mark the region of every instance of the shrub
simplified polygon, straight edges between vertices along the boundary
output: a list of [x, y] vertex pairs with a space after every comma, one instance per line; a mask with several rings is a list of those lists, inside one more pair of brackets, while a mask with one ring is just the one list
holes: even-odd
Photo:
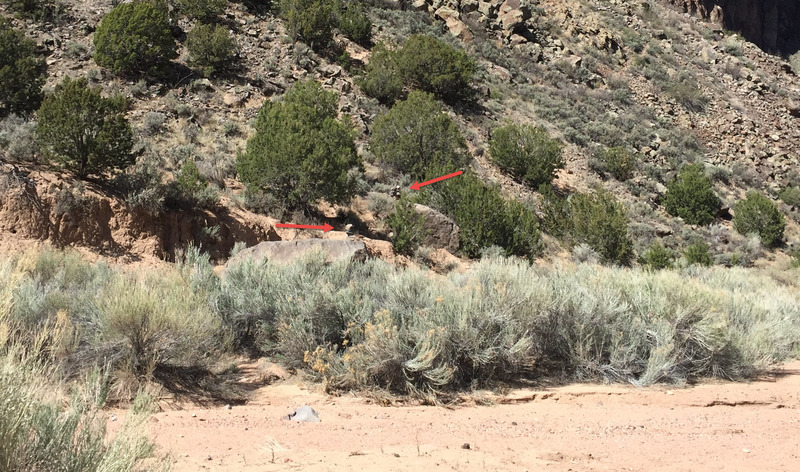
[[704, 95], [697, 84], [697, 78], [683, 78], [678, 81], [676, 81], [666, 88], [666, 92], [688, 111], [698, 113], [704, 111], [709, 101], [708, 97]]
[[783, 216], [772, 201], [761, 193], [750, 191], [745, 199], [737, 202], [734, 208], [733, 225], [738, 232], [744, 235], [754, 233], [758, 234], [765, 246], [774, 246], [782, 241], [786, 224]]
[[172, 186], [171, 191], [166, 194], [165, 199], [165, 203], [170, 206], [189, 209], [194, 208], [204, 208], [209, 209], [215, 207], [219, 200], [218, 190], [215, 185], [210, 185], [207, 178], [201, 175], [197, 166], [193, 160], [187, 160], [183, 165], [177, 177]]
[[340, 15], [338, 23], [338, 28], [342, 34], [357, 43], [363, 46], [368, 46], [372, 38], [372, 24], [369, 18], [366, 14], [365, 8], [361, 1], [349, 1], [344, 12]]
[[99, 89], [89, 87], [85, 78], [73, 80], [67, 77], [55, 89], [53, 93], [44, 100], [38, 112], [37, 136], [45, 153], [62, 163], [66, 168], [82, 178], [91, 174], [101, 175], [110, 170], [123, 168], [133, 163], [136, 157], [132, 151], [133, 143], [133, 132], [124, 114], [126, 103], [122, 97], [103, 98]]
[[176, 43], [172, 36], [170, 23], [166, 5], [158, 2], [150, 2], [143, 0], [137, 0], [131, 3], [119, 4], [103, 17], [94, 36], [95, 53], [94, 58], [97, 64], [110, 69], [116, 74], [141, 73], [160, 73], [172, 58], [177, 57]]
[[793, 206], [800, 207], [800, 187], [796, 186], [788, 186], [779, 193], [779, 198], [788, 205]]
[[405, 196], [397, 201], [394, 212], [390, 214], [387, 220], [387, 224], [393, 233], [392, 242], [395, 249], [398, 253], [409, 255], [413, 254], [424, 240], [426, 236], [425, 219], [424, 215], [416, 212], [414, 207], [415, 203], [410, 199]]
[[375, 120], [370, 138], [370, 148], [377, 158], [392, 165], [415, 178], [422, 178], [433, 173], [433, 169], [457, 168], [467, 164], [471, 158], [466, 151], [466, 143], [457, 126], [432, 95], [422, 92], [412, 92], [405, 101], [401, 101], [395, 104], [390, 111], [382, 115]]
[[654, 242], [644, 254], [641, 259], [641, 264], [646, 267], [652, 270], [656, 270], [669, 269], [673, 267], [673, 262], [675, 257], [674, 253], [670, 249], [666, 248], [659, 242]]
[[540, 251], [540, 233], [536, 216], [530, 209], [515, 201], [506, 201], [500, 193], [499, 189], [485, 184], [473, 173], [468, 172], [460, 176], [438, 183], [434, 194], [425, 196], [430, 204], [455, 220], [460, 229], [459, 235], [461, 251], [469, 257], [480, 257], [482, 250], [491, 246], [498, 246], [504, 248], [507, 255], [515, 255], [533, 257]]
[[220, 15], [224, 13], [227, 4], [227, 0], [173, 0], [175, 8], [181, 13], [190, 18], [196, 19], [205, 22], [212, 22], [217, 19]]
[[215, 26], [203, 24], [198, 24], [187, 34], [187, 46], [189, 51], [191, 64], [201, 68], [204, 76], [208, 77], [218, 72], [231, 68], [236, 54], [236, 43], [226, 27], [219, 25]]
[[528, 125], [507, 124], [494, 130], [489, 143], [489, 149], [493, 162], [503, 169], [531, 186], [535, 187], [552, 181], [556, 170], [564, 167], [565, 163], [563, 159], [561, 145], [557, 140], [551, 139], [544, 129]]
[[255, 126], [255, 135], [247, 143], [246, 151], [237, 157], [237, 166], [240, 177], [248, 186], [266, 189], [284, 198], [290, 206], [310, 205], [322, 197], [332, 203], [347, 202], [355, 194], [355, 179], [350, 170], [361, 165], [356, 153], [352, 125], [335, 120], [337, 99], [335, 93], [324, 91], [316, 81], [297, 82], [285, 95], [282, 102], [266, 102], [260, 111]]
[[691, 164], [683, 167], [673, 181], [668, 184], [663, 204], [669, 214], [680, 217], [688, 224], [707, 225], [714, 220], [721, 203], [712, 188], [710, 179], [705, 175], [702, 164]]
[[167, 470], [166, 458], [153, 458], [154, 445], [147, 439], [147, 421], [152, 411], [152, 402], [144, 393], [138, 396], [122, 427], [112, 440], [107, 440], [106, 417], [102, 412], [106, 399], [108, 378], [97, 369], [88, 377], [84, 385], [73, 386], [67, 408], [57, 399], [54, 369], [24, 353], [24, 348], [14, 345], [4, 345], [0, 356], [0, 433], [0, 469], [5, 471], [48, 470], [78, 471], [135, 470], [146, 467], [150, 470]]
[[5, 160], [9, 162], [16, 162], [33, 161], [38, 151], [38, 147], [35, 138], [36, 126], [36, 122], [31, 121], [27, 121], [16, 115], [11, 115], [0, 121], [0, 160]]
[[338, 3], [334, 0], [282, 0], [280, 10], [287, 23], [286, 28], [289, 35], [293, 40], [301, 40], [317, 51], [324, 49], [329, 45], [333, 37], [333, 29], [337, 27], [338, 21]]
[[404, 79], [411, 85], [434, 94], [445, 100], [454, 100], [471, 96], [471, 87], [476, 68], [476, 63], [465, 51], [457, 49], [433, 37], [420, 34], [414, 34], [404, 43], [399, 60]]
[[36, 54], [36, 44], [30, 39], [26, 38], [23, 33], [12, 28], [9, 21], [0, 17], [0, 118], [13, 114], [26, 114], [30, 113], [38, 108], [43, 97], [42, 88], [45, 81], [45, 63]]
[[688, 264], [693, 265], [711, 266], [713, 262], [710, 252], [710, 248], [708, 244], [701, 240], [696, 240], [693, 244], [686, 248], [684, 255]]
[[599, 154], [599, 158], [603, 165], [604, 169], [620, 181], [624, 181], [631, 178], [636, 168], [636, 158], [634, 154], [625, 148], [621, 147], [612, 147], [604, 150]]
[[575, 243], [586, 243], [599, 254], [602, 262], [628, 265], [632, 257], [632, 242], [628, 235], [628, 221], [624, 206], [608, 191], [598, 190], [591, 194], [576, 194], [571, 196], [569, 200], [570, 215], [569, 230], [569, 237]]
[[391, 104], [403, 97], [403, 79], [398, 62], [398, 54], [394, 51], [387, 49], [383, 43], [378, 43], [372, 48], [370, 60], [366, 65], [364, 70], [364, 74], [359, 80], [359, 86], [370, 96], [385, 104]]

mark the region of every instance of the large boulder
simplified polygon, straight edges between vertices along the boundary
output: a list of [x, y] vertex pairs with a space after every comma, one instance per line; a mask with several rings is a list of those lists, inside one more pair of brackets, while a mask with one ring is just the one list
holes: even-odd
[[459, 228], [453, 220], [439, 212], [429, 207], [419, 204], [415, 204], [415, 211], [425, 217], [425, 226], [427, 233], [422, 245], [434, 248], [447, 250], [453, 252], [459, 247]]
[[231, 267], [249, 259], [256, 260], [266, 259], [278, 263], [291, 263], [309, 254], [320, 252], [325, 254], [327, 263], [342, 259], [346, 259], [363, 261], [367, 258], [368, 254], [364, 243], [359, 241], [320, 239], [316, 238], [290, 241], [266, 241], [241, 251], [227, 262], [226, 267]]

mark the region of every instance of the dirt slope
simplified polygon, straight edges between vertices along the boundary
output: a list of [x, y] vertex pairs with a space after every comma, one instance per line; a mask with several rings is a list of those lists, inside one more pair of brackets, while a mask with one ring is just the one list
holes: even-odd
[[[495, 399], [493, 406], [461, 406], [454, 409], [427, 406], [383, 407], [354, 396], [333, 397], [322, 394], [293, 377], [257, 390], [252, 400], [243, 406], [205, 408], [194, 405], [168, 405], [152, 419], [151, 433], [162, 449], [172, 455], [175, 471], [241, 471], [305, 470], [312, 471], [464, 470], [499, 471], [554, 470], [588, 471], [601, 470], [657, 471], [662, 470], [732, 470], [795, 471], [800, 463], [800, 413], [800, 362], [792, 363], [770, 378], [748, 384], [712, 383], [685, 389], [638, 389], [623, 386], [575, 385], [544, 390], [516, 390]], [[302, 404], [311, 404], [320, 414], [322, 423], [295, 423], [280, 418]], [[110, 423], [112, 430], [119, 420]]]

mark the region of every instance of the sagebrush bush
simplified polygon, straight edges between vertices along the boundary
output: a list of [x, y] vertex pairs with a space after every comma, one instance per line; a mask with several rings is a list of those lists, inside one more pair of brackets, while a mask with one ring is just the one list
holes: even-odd
[[779, 244], [783, 239], [786, 222], [776, 205], [769, 198], [758, 192], [752, 191], [747, 194], [746, 199], [738, 201], [734, 208], [733, 226], [741, 234], [746, 235], [754, 233], [758, 234], [763, 244], [769, 247]]
[[4, 345], [0, 356], [0, 399], [0, 469], [10, 472], [37, 471], [98, 472], [113, 470], [138, 470], [146, 465], [149, 470], [169, 470], [166, 458], [153, 458], [154, 445], [147, 438], [147, 421], [152, 411], [152, 400], [143, 394], [138, 397], [119, 432], [107, 440], [106, 419], [101, 410], [106, 400], [107, 378], [95, 370], [83, 384], [73, 387], [67, 406], [56, 396], [58, 389], [56, 375], [51, 367], [24, 353], [24, 349], [16, 345]]
[[120, 3], [103, 17], [94, 35], [94, 44], [95, 48], [94, 59], [97, 64], [110, 69], [117, 74], [161, 73], [173, 58], [177, 57], [177, 46], [172, 34], [166, 3], [137, 0], [131, 3]]
[[309, 80], [296, 83], [279, 102], [268, 101], [262, 106], [255, 124], [255, 135], [248, 140], [246, 150], [237, 157], [237, 167], [240, 177], [248, 186], [267, 190], [279, 196], [290, 206], [309, 206], [322, 197], [332, 203], [344, 203], [354, 196], [356, 179], [351, 170], [360, 167], [361, 163], [355, 149], [353, 128], [350, 123], [336, 120], [337, 108], [337, 96], [332, 92], [324, 91], [316, 81]]
[[604, 170], [611, 174], [619, 181], [624, 181], [631, 178], [636, 168], [637, 160], [635, 154], [623, 147], [611, 147], [605, 149], [599, 153], [598, 158], [602, 163]]
[[11, 115], [0, 121], [0, 157], [8, 162], [18, 162], [33, 161], [37, 155], [38, 149], [38, 145], [35, 138], [36, 132], [36, 122], [32, 121], [28, 121], [16, 115]]
[[369, 62], [365, 65], [363, 76], [358, 79], [358, 84], [366, 94], [385, 104], [392, 104], [397, 100], [403, 97], [404, 87], [403, 78], [398, 61], [397, 53], [389, 49], [382, 43], [378, 43], [372, 48]]
[[471, 158], [466, 151], [466, 143], [457, 126], [432, 95], [416, 91], [409, 94], [406, 100], [397, 102], [390, 111], [380, 116], [375, 120], [370, 137], [370, 148], [378, 160], [391, 164], [399, 170], [419, 179], [432, 174], [441, 169], [453, 169], [444, 173], [451, 172], [467, 164]]
[[705, 242], [699, 239], [685, 249], [684, 254], [686, 261], [689, 265], [694, 265], [711, 266], [713, 263], [713, 259], [711, 255], [709, 245]]
[[706, 225], [713, 222], [722, 203], [713, 191], [710, 180], [705, 174], [702, 164], [691, 164], [683, 167], [674, 180], [667, 185], [667, 191], [663, 201], [664, 207], [670, 215], [681, 217], [687, 224]]
[[43, 97], [42, 88], [44, 84], [46, 67], [45, 62], [36, 53], [36, 44], [23, 33], [12, 28], [10, 22], [4, 18], [0, 18], [0, 119], [11, 114], [28, 114], [38, 109]]
[[127, 107], [127, 101], [121, 96], [106, 98], [101, 95], [100, 89], [90, 87], [85, 78], [73, 80], [67, 76], [42, 103], [38, 113], [37, 137], [45, 154], [57, 160], [66, 168], [82, 178], [91, 175], [104, 175], [110, 171], [127, 167], [135, 161], [135, 154], [133, 150], [133, 131], [124, 113]]
[[80, 375], [97, 364], [109, 368], [112, 393], [118, 398], [126, 398], [142, 384], [152, 380], [154, 375], [178, 369], [201, 369], [207, 366], [209, 352], [219, 351], [226, 334], [220, 330], [220, 320], [208, 304], [209, 293], [176, 271], [117, 273], [104, 264], [88, 264], [77, 253], [47, 251], [37, 254], [31, 251], [5, 263], [2, 269], [12, 282], [10, 288], [6, 322], [13, 323], [17, 339], [26, 342], [42, 334], [42, 327], [50, 323], [61, 322], [62, 329], [48, 334], [41, 344], [47, 358], [59, 361], [66, 374]]
[[187, 46], [190, 56], [190, 63], [194, 66], [200, 67], [204, 76], [209, 77], [218, 72], [232, 69], [235, 63], [237, 45], [226, 26], [218, 25], [214, 26], [205, 24], [198, 24], [190, 30], [187, 36]]
[[455, 100], [469, 97], [472, 93], [471, 87], [476, 69], [476, 63], [467, 53], [431, 36], [420, 34], [410, 36], [404, 44], [400, 53], [399, 62], [401, 70], [406, 82], [412, 86], [434, 94], [445, 100]]
[[667, 94], [673, 98], [682, 106], [687, 110], [691, 112], [699, 113], [704, 111], [709, 101], [708, 97], [704, 95], [702, 91], [697, 84], [697, 79], [693, 77], [685, 77], [671, 83], [666, 89]]
[[190, 18], [196, 19], [205, 22], [214, 22], [219, 16], [223, 14], [228, 0], [172, 0], [174, 6], [178, 12], [183, 14]]
[[530, 125], [524, 125], [509, 123], [494, 129], [489, 144], [489, 152], [494, 163], [532, 187], [536, 187], [552, 181], [556, 170], [564, 167], [561, 144], [556, 140], [551, 138], [544, 129]]
[[372, 38], [372, 23], [366, 13], [366, 9], [363, 3], [357, 0], [348, 1], [344, 10], [340, 15], [338, 21], [338, 28], [342, 34], [357, 43], [363, 46], [368, 46]]

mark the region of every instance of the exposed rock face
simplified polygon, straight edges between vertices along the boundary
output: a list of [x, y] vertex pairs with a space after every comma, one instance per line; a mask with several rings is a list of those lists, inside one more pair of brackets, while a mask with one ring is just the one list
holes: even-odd
[[438, 249], [445, 249], [453, 253], [458, 248], [459, 242], [459, 228], [454, 221], [441, 213], [427, 206], [416, 204], [415, 211], [425, 217], [425, 226], [427, 233], [423, 245]]
[[786, 53], [793, 53], [800, 49], [800, 1], [796, 0], [670, 0], [670, 3], [681, 6], [685, 11], [699, 15], [703, 18], [718, 22], [727, 29], [738, 31], [747, 39], [768, 51], [778, 51]]
[[226, 267], [231, 267], [249, 259], [259, 260], [264, 258], [277, 263], [290, 263], [302, 257], [315, 252], [320, 251], [326, 254], [326, 262], [332, 262], [340, 259], [365, 260], [368, 254], [365, 244], [359, 241], [320, 239], [310, 239], [287, 241], [271, 241], [259, 243], [255, 246], [242, 250], [227, 262]]

